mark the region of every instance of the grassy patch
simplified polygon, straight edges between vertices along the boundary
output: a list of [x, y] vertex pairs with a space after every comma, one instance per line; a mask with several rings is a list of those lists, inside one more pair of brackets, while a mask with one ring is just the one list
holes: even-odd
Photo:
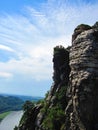
[[0, 121], [4, 119], [9, 113], [10, 115], [10, 111], [2, 113], [0, 115]]

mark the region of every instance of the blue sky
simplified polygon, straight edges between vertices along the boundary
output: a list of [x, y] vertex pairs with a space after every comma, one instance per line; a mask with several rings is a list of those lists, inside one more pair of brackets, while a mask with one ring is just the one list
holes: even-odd
[[52, 62], [53, 48], [57, 45], [62, 45], [66, 47], [71, 44], [71, 36], [75, 27], [82, 23], [93, 25], [98, 19], [98, 4], [97, 0], [41, 0], [4, 0], [1, 2], [0, 0], [0, 93], [6, 93], [26, 95], [39, 96], [44, 96], [45, 94], [50, 88], [52, 84], [52, 73], [53, 75]]

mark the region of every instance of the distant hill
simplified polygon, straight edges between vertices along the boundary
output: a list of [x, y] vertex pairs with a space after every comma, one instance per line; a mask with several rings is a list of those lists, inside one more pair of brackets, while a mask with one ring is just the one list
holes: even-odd
[[43, 97], [38, 97], [34, 96], [36, 97], [32, 96], [27, 96], [19, 95], [15, 95], [15, 97], [17, 97], [23, 100], [24, 101], [28, 101], [26, 100], [37, 102], [39, 100], [43, 99]]
[[4, 112], [9, 111], [21, 110], [23, 105], [26, 100], [27, 102], [27, 100], [36, 102], [41, 99], [43, 99], [41, 97], [37, 97], [27, 96], [13, 95], [7, 94], [0, 94], [0, 113]]
[[22, 106], [24, 102], [23, 100], [17, 97], [11, 96], [4, 96], [0, 95], [0, 113], [7, 111], [20, 110], [22, 109]]

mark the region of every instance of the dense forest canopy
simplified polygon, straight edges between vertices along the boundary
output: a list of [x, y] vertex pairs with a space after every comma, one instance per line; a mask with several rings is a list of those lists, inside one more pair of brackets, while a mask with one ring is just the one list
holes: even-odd
[[7, 111], [17, 110], [21, 110], [22, 108], [22, 106], [24, 102], [23, 100], [17, 97], [11, 96], [1, 96], [0, 94], [0, 113]]

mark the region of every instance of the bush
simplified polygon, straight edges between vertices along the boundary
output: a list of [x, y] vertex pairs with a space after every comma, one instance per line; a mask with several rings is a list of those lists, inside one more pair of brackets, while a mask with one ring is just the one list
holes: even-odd
[[62, 46], [60, 45], [61, 46], [56, 46], [54, 49], [54, 55], [60, 53], [61, 52], [65, 52], [66, 49]]
[[64, 122], [65, 121], [64, 118], [65, 120], [65, 115], [63, 110], [61, 108], [57, 107], [53, 107], [49, 109], [48, 109], [46, 118], [44, 120], [42, 124], [43, 128], [46, 130], [60, 130], [60, 128]]
[[23, 108], [24, 112], [28, 112], [29, 111], [34, 107], [34, 103], [33, 103], [30, 101], [26, 101], [23, 106]]
[[77, 26], [75, 30], [83, 30], [81, 31], [86, 30], [92, 29], [91, 28], [91, 26], [85, 24], [81, 24]]
[[49, 108], [49, 102], [44, 101], [44, 105], [42, 109], [41, 110], [42, 114], [43, 112], [45, 116], [43, 121], [42, 124], [42, 128], [46, 130], [58, 130], [62, 129], [63, 126], [65, 122], [65, 109], [67, 104], [66, 101], [65, 97], [66, 99], [66, 94], [67, 86], [63, 85], [65, 86], [61, 86], [61, 87], [58, 91], [54, 93], [55, 99], [55, 101], [52, 107]]

